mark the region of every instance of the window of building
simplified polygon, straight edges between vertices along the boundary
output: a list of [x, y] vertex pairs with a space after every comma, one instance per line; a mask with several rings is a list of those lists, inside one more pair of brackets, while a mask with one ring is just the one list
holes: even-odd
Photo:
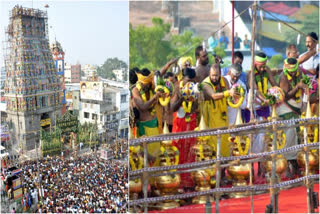
[[97, 120], [97, 114], [92, 113], [92, 120]]
[[45, 101], [45, 97], [43, 96], [41, 100], [42, 102], [42, 107], [45, 107], [46, 105]]
[[100, 121], [102, 122], [103, 117], [104, 116], [100, 115]]
[[84, 112], [84, 118], [87, 118], [88, 119], [90, 114], [88, 112]]
[[121, 119], [128, 117], [128, 111], [122, 111], [121, 114]]
[[110, 121], [110, 115], [107, 115], [107, 121]]
[[117, 119], [116, 118], [116, 114], [111, 115], [113, 116], [113, 120]]
[[121, 103], [126, 103], [126, 95], [121, 95]]

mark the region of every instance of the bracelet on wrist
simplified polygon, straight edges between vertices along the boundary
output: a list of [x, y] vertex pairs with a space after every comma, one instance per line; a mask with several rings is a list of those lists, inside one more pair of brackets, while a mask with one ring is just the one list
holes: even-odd
[[229, 91], [224, 91], [223, 93], [224, 97], [229, 97], [230, 96]]

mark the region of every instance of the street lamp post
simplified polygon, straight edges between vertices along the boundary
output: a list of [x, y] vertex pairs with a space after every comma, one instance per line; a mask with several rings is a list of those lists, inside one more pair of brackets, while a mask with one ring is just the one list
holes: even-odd
[[[40, 201], [42, 198], [42, 185], [40, 171], [39, 155], [39, 148], [41, 140], [41, 138], [39, 138], [39, 144], [37, 147], [37, 142], [35, 143], [37, 160], [37, 168], [39, 183], [40, 197]], [[36, 136], [37, 134], [35, 131], [34, 135]]]

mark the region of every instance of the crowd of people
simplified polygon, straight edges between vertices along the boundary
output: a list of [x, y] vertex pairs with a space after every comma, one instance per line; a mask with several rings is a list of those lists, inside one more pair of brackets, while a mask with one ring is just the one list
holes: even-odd
[[128, 158], [128, 143], [127, 139], [121, 138], [120, 139], [113, 141], [115, 142], [111, 144], [107, 144], [107, 149], [113, 151], [113, 155], [114, 159], [120, 160], [121, 159], [127, 160]]
[[[308, 51], [300, 55], [295, 44], [289, 45], [285, 51], [288, 58], [284, 60], [283, 68], [269, 68], [267, 64], [268, 58], [264, 52], [257, 52], [254, 58], [254, 71], [244, 72], [242, 66], [244, 55], [239, 51], [234, 52], [234, 63], [229, 67], [221, 68], [221, 59], [217, 56], [211, 66], [209, 62], [208, 52], [205, 46], [198, 46], [195, 50], [196, 63], [193, 63], [192, 56], [186, 56], [169, 61], [160, 71], [151, 71], [146, 68], [131, 68], [129, 78], [131, 86], [130, 115], [131, 128], [136, 137], [151, 136], [161, 134], [166, 121], [171, 132], [193, 131], [199, 124], [202, 115], [207, 128], [216, 128], [229, 126], [235, 124], [237, 113], [237, 108], [241, 108], [241, 117], [243, 122], [248, 122], [253, 118], [259, 121], [266, 120], [271, 116], [271, 106], [273, 102], [268, 95], [270, 87], [278, 86], [283, 90], [284, 100], [276, 106], [276, 112], [279, 118], [284, 119], [301, 118], [302, 109], [305, 109], [308, 98], [312, 106], [312, 115], [318, 115], [319, 103], [318, 85], [319, 79], [319, 60], [318, 37], [316, 33], [310, 32], [306, 38], [306, 46]], [[192, 149], [196, 142], [195, 138], [174, 140], [173, 144], [179, 149], [179, 164], [194, 162], [195, 158]], [[148, 145], [148, 160], [150, 166], [154, 166], [154, 160], [161, 153], [159, 141]], [[263, 139], [264, 134], [257, 134], [252, 144], [253, 152], [257, 153], [266, 151], [266, 146]], [[286, 132], [286, 147], [297, 145], [299, 142], [295, 128], [289, 128]], [[226, 157], [231, 155], [229, 137], [226, 133], [221, 138], [221, 155]], [[291, 176], [297, 173], [296, 155], [286, 156], [291, 166], [287, 173]], [[226, 101], [239, 99], [240, 94], [237, 90], [239, 84], [244, 91], [242, 105], [235, 107], [231, 105]], [[181, 179], [181, 186], [185, 188], [194, 187], [190, 175]], [[211, 136], [207, 143], [215, 150], [217, 143], [217, 136]], [[163, 79], [169, 92], [158, 90], [159, 78]], [[254, 90], [253, 113], [249, 109], [251, 102], [248, 95], [250, 90]], [[251, 72], [254, 72], [254, 85], [249, 84], [251, 79]], [[166, 104], [162, 105], [167, 98], [171, 99]], [[279, 75], [279, 81], [276, 81], [275, 75]], [[310, 84], [305, 83], [306, 77]], [[171, 72], [169, 67], [174, 67]], [[221, 175], [224, 176], [224, 169]]]
[[37, 207], [36, 213], [125, 213], [127, 209], [128, 187], [128, 179], [127, 164], [112, 160], [105, 160], [94, 154], [88, 154], [75, 158], [65, 160], [60, 157], [48, 157], [37, 160], [29, 161], [25, 161], [21, 166], [21, 171], [22, 183], [24, 188], [24, 192], [22, 200], [23, 212], [36, 203]]
[[[229, 39], [225, 32], [223, 30], [218, 40], [218, 36], [217, 38], [214, 33], [208, 38], [208, 41], [209, 51], [214, 51], [215, 48], [218, 47], [218, 46], [224, 48], [222, 49], [227, 49], [229, 45]], [[247, 34], [244, 35], [244, 40], [243, 40], [239, 37], [237, 32], [236, 31], [234, 38], [234, 49], [240, 49], [249, 50], [251, 46], [251, 40], [249, 40]], [[242, 47], [241, 45], [242, 42]]]

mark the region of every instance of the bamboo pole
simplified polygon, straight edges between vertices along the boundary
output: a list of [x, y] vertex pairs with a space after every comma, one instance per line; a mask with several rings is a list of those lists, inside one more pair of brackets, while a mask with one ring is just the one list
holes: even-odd
[[[147, 199], [148, 197], [148, 173], [144, 173], [142, 174], [143, 186], [143, 191], [144, 199]], [[147, 143], [145, 142], [143, 143], [144, 151], [144, 168], [147, 168], [148, 166], [148, 156]], [[148, 203], [145, 203], [144, 206], [144, 213], [148, 213]]]
[[[278, 198], [279, 194], [278, 192], [278, 188], [271, 188], [270, 192], [271, 196], [271, 200], [272, 210], [273, 213], [278, 213]], [[272, 163], [271, 180], [271, 185], [275, 185], [277, 179], [276, 178], [276, 155], [272, 154], [274, 155], [271, 155], [272, 159]], [[276, 144], [277, 138], [277, 126], [275, 125], [273, 125], [273, 136], [272, 147], [272, 151], [275, 151], [277, 147], [277, 142]]]
[[255, 40], [256, 22], [256, 18], [257, 16], [256, 11], [257, 5], [257, 1], [255, 0], [253, 6], [253, 21], [252, 26], [251, 45], [251, 64], [250, 83], [250, 95], [249, 93], [250, 99], [249, 99], [250, 101], [249, 106], [251, 114], [250, 119], [253, 120], [254, 118], [253, 110], [254, 96], [254, 71], [255, 67], [254, 63], [255, 47]]
[[[256, 11], [257, 7], [257, 2], [258, 1], [254, 0], [253, 9], [253, 21], [252, 26], [251, 45], [251, 65], [250, 82], [249, 84], [251, 89], [249, 94], [250, 98], [249, 108], [250, 108], [250, 117], [251, 123], [254, 119], [254, 112], [253, 108], [254, 98], [254, 73], [255, 67], [254, 63], [255, 47], [255, 41], [256, 21], [257, 15]], [[253, 176], [254, 176], [252, 172], [252, 163], [250, 163], [250, 181], [249, 185], [252, 186]], [[249, 150], [251, 155], [252, 149], [252, 144], [254, 141], [253, 134], [251, 134], [250, 137], [250, 145]], [[250, 193], [250, 197], [251, 213], [253, 213], [253, 195], [251, 191]]]
[[232, 2], [232, 65], [234, 62], [234, 6], [235, 2], [233, 0]]
[[[307, 191], [307, 197], [308, 213], [312, 213], [314, 212], [313, 197], [313, 181], [307, 178], [305, 182], [305, 184]], [[304, 147], [305, 157], [305, 175], [308, 176], [309, 174], [309, 149], [308, 147]], [[303, 130], [304, 144], [306, 144], [308, 143], [307, 138], [308, 138], [308, 134], [307, 132], [308, 126], [304, 126]], [[310, 99], [309, 90], [308, 88], [306, 93], [308, 97], [306, 113], [306, 117], [310, 116], [312, 115], [308, 115], [308, 110], [310, 110]]]
[[[249, 186], [252, 186], [253, 181], [253, 177], [254, 175], [252, 171], [252, 169], [253, 163], [250, 163], [249, 166], [250, 166], [249, 169], [250, 169]], [[254, 140], [253, 134], [251, 132], [250, 137], [249, 152], [250, 156], [252, 153], [252, 144]], [[250, 193], [250, 199], [251, 213], [254, 213], [253, 202], [253, 194], [251, 190]]]
[[[312, 213], [314, 212], [313, 205], [312, 194], [313, 190], [313, 186], [312, 181], [311, 181], [307, 178], [305, 182], [306, 187], [307, 191], [307, 201], [308, 213]], [[304, 147], [305, 155], [305, 175], [308, 176], [309, 174], [309, 149], [308, 147]], [[304, 144], [307, 144], [307, 127], [304, 127]]]
[[[221, 135], [218, 135], [217, 138], [217, 154], [216, 158], [219, 160], [216, 163], [216, 188], [220, 188], [221, 172], [220, 162], [219, 159], [221, 155]], [[215, 202], [216, 200], [215, 207], [215, 212], [218, 213], [219, 213], [219, 203], [220, 193], [216, 193]]]

